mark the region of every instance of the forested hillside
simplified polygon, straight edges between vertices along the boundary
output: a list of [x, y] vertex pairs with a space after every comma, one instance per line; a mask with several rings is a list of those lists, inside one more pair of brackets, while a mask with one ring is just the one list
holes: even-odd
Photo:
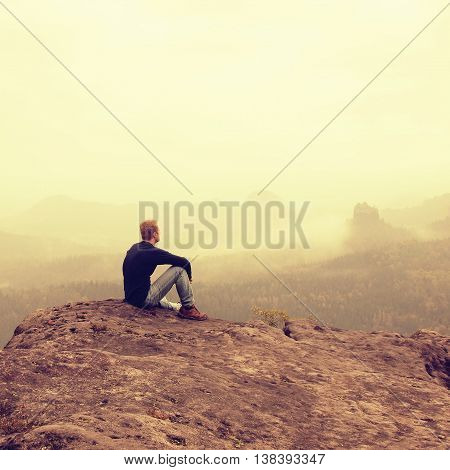
[[[233, 270], [227, 264], [220, 281], [216, 275], [208, 280], [208, 257], [194, 263], [194, 273], [201, 274], [193, 277], [197, 305], [214, 316], [230, 320], [246, 320], [251, 314], [251, 307], [276, 308], [286, 311], [291, 317], [305, 316], [306, 310], [289, 289], [322, 320], [337, 327], [370, 330], [387, 329], [409, 334], [420, 328], [434, 329], [445, 334], [449, 334], [450, 314], [450, 239], [432, 241], [409, 241], [375, 250], [370, 250], [338, 257], [329, 261], [309, 265], [276, 263], [274, 258], [259, 255], [276, 277], [250, 256], [241, 262], [248, 265], [250, 259], [255, 265], [251, 275], [237, 276], [239, 257], [235, 258]], [[0, 306], [1, 316], [0, 344], [5, 344], [15, 327], [28, 313], [37, 308], [63, 304], [70, 301], [103, 299], [112, 297], [119, 298], [123, 296], [120, 266], [122, 255], [113, 257], [81, 256], [55, 262], [30, 264], [20, 273], [18, 268], [9, 267], [9, 284], [0, 290]]]
[[241, 314], [249, 312], [252, 305], [285, 310], [292, 316], [304, 316], [307, 311], [288, 289], [295, 293], [320, 319], [335, 326], [356, 329], [388, 329], [406, 333], [410, 333], [420, 328], [431, 328], [448, 335], [450, 320], [450, 239], [420, 242], [415, 241], [340, 257], [328, 262], [306, 266], [291, 266], [273, 271], [279, 280], [261, 266], [261, 274], [247, 280], [243, 279], [211, 285], [205, 283], [197, 287], [200, 305], [225, 318], [230, 318], [236, 311]]

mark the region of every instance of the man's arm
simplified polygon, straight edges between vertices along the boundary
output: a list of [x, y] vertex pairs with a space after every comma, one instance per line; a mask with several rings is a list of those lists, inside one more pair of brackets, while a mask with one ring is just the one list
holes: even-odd
[[152, 256], [155, 262], [159, 265], [167, 264], [175, 266], [184, 268], [186, 271], [190, 280], [192, 280], [192, 275], [191, 264], [187, 258], [175, 255], [165, 250], [155, 247], [156, 249]]

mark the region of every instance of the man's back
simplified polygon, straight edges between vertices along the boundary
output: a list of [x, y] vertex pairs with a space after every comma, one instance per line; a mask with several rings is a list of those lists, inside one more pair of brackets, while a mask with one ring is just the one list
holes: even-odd
[[127, 253], [123, 263], [125, 301], [138, 307], [143, 307], [150, 288], [150, 277], [155, 270], [157, 265], [167, 264], [182, 267], [186, 270], [191, 280], [191, 267], [189, 262], [186, 258], [174, 255], [164, 250], [158, 248], [146, 241], [142, 241], [131, 246]]

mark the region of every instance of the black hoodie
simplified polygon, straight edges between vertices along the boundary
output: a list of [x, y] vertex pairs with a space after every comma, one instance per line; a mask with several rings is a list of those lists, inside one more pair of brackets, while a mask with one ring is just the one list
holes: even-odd
[[146, 241], [142, 241], [131, 246], [127, 253], [123, 263], [125, 301], [133, 305], [141, 308], [144, 306], [150, 287], [150, 277], [155, 270], [157, 265], [171, 265], [184, 268], [186, 271], [190, 280], [192, 279], [191, 264], [187, 258], [174, 255], [164, 250], [158, 248]]

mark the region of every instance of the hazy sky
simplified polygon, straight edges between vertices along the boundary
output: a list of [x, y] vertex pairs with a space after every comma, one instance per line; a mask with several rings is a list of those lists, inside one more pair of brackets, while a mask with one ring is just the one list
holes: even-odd
[[[323, 1], [75, 0], [4, 0], [5, 4], [190, 188], [197, 199], [239, 199], [262, 188], [325, 123], [350, 100], [446, 3], [442, 1]], [[0, 98], [1, 208], [5, 213], [49, 195], [60, 194], [96, 201], [131, 202], [141, 199], [191, 199], [187, 192], [110, 117], [107, 113], [0, 5]], [[363, 200], [383, 206], [407, 206], [449, 190], [450, 161], [449, 156], [450, 7], [269, 187], [282, 198], [309, 200], [336, 210]]]

